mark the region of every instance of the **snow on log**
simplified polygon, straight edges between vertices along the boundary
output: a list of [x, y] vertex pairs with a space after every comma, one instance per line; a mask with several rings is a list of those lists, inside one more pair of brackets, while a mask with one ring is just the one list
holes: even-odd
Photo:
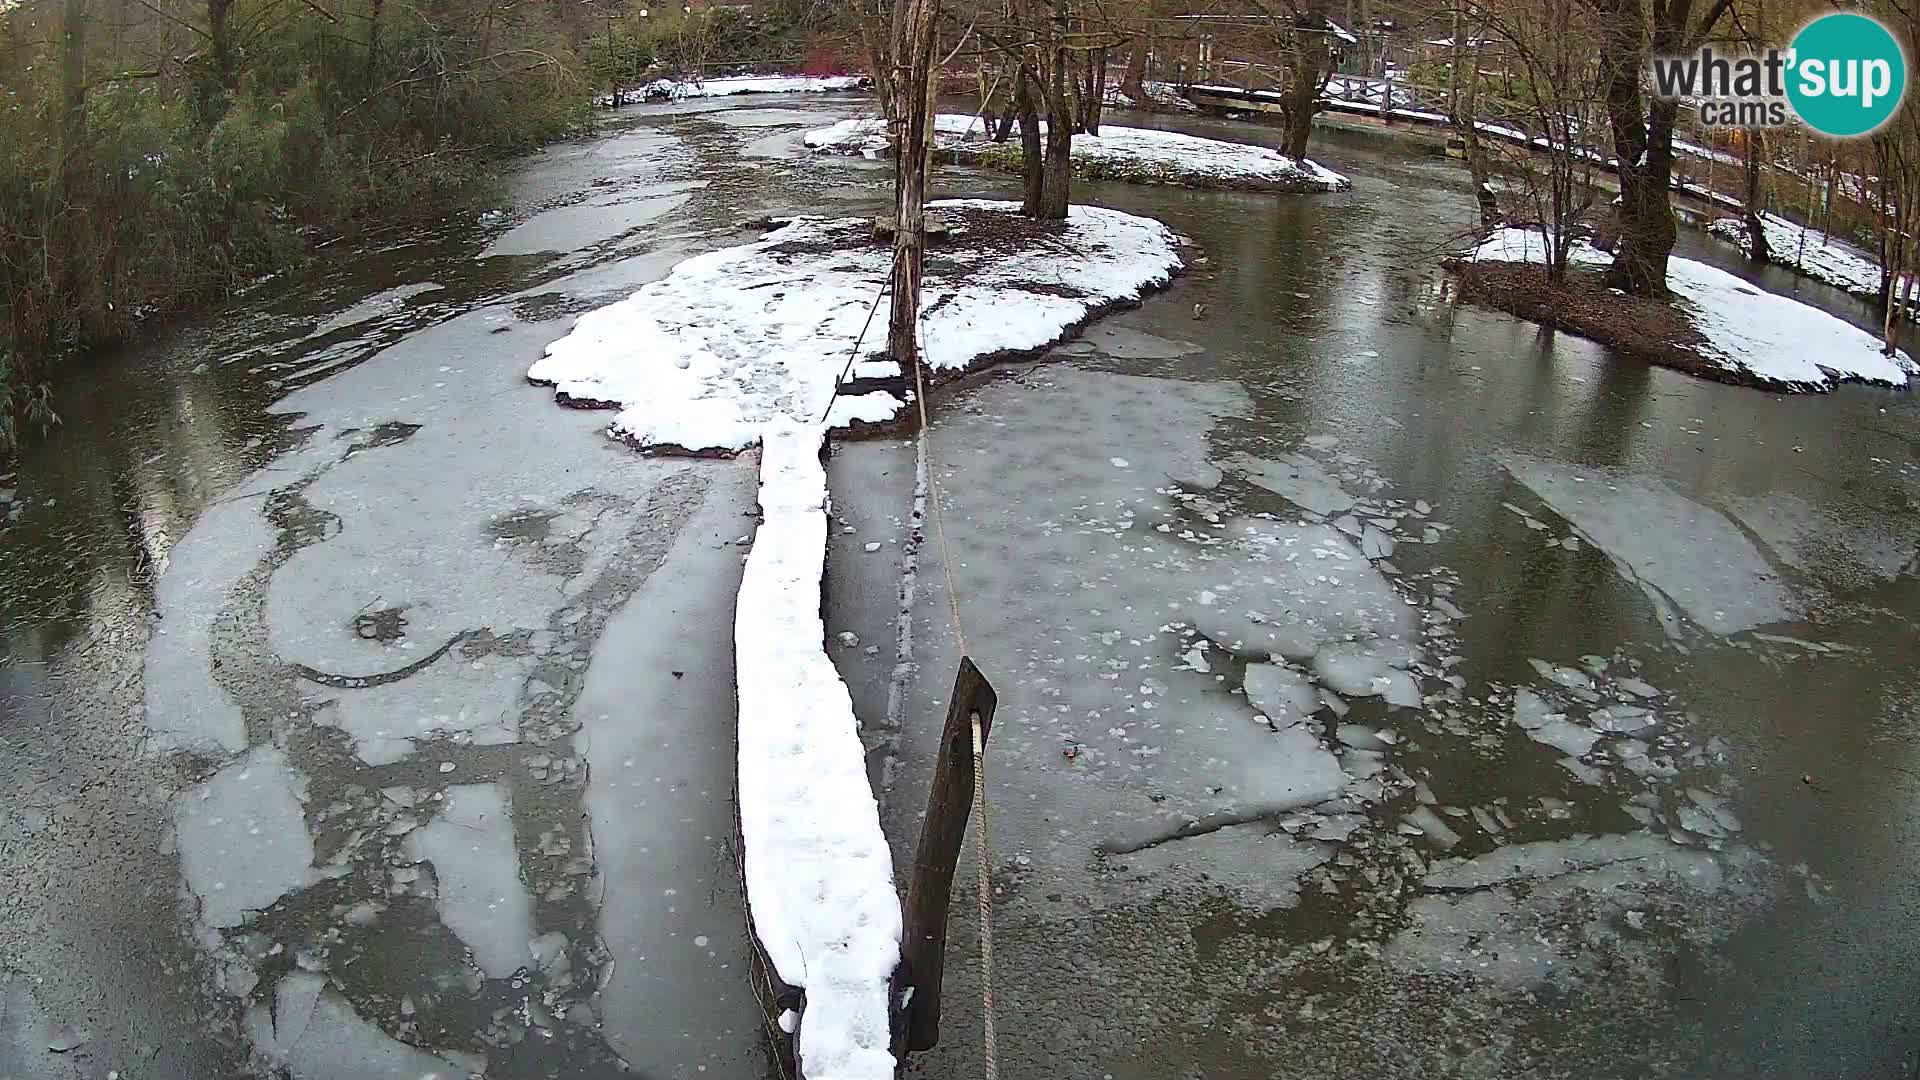
[[[1839, 382], [1851, 381], [1905, 387], [1920, 370], [1904, 350], [1891, 358], [1882, 353], [1880, 339], [1840, 319], [1794, 299], [1765, 291], [1732, 274], [1693, 260], [1673, 255], [1668, 262], [1668, 287], [1706, 343], [1699, 351], [1706, 360], [1761, 385], [1781, 390], [1827, 390]], [[1545, 262], [1544, 235], [1535, 230], [1508, 228], [1496, 231], [1466, 257], [1475, 262]], [[1570, 251], [1571, 265], [1602, 269], [1612, 263], [1612, 256], [1579, 240]]]
[[759, 524], [736, 603], [735, 641], [739, 719], [738, 796], [746, 887], [753, 931], [781, 980], [806, 992], [798, 1033], [800, 1073], [811, 1080], [889, 1080], [896, 1066], [889, 1047], [888, 987], [900, 953], [901, 913], [893, 882], [891, 857], [866, 772], [865, 755], [848, 691], [825, 651], [820, 595], [827, 528], [826, 477], [820, 458], [824, 429], [817, 424], [776, 421], [763, 427]]
[[[1285, 192], [1319, 192], [1347, 190], [1352, 183], [1344, 176], [1307, 159], [1294, 159], [1267, 147], [1229, 142], [1168, 131], [1103, 124], [1098, 135], [1076, 134], [1071, 145], [1075, 173], [1085, 178], [1221, 189]], [[1020, 169], [1021, 147], [1016, 138], [997, 144], [988, 137], [988, 122], [976, 116], [941, 113], [936, 119], [936, 149], [951, 160], [1010, 170]], [[887, 122], [877, 118], [854, 118], [806, 133], [802, 141], [816, 151], [874, 155], [887, 146]]]

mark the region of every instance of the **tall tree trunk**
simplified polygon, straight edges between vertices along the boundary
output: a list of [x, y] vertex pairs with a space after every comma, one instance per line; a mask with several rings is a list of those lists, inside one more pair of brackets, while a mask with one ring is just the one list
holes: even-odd
[[1308, 4], [1293, 20], [1289, 80], [1282, 102], [1285, 137], [1284, 154], [1298, 159], [1305, 158], [1312, 129], [1312, 117], [1318, 110], [1318, 99], [1324, 87], [1329, 66], [1330, 52], [1327, 46], [1326, 0], [1309, 0]]
[[1671, 176], [1671, 131], [1676, 104], [1655, 100], [1650, 113], [1645, 107], [1641, 91], [1646, 19], [1644, 0], [1609, 0], [1600, 7], [1604, 14], [1600, 55], [1600, 75], [1615, 148], [1621, 190], [1615, 259], [1607, 274], [1610, 285], [1634, 296], [1664, 297], [1667, 261], [1677, 234], [1668, 199]]
[[1762, 163], [1764, 159], [1763, 129], [1751, 128], [1746, 130], [1744, 164], [1744, 219], [1749, 241], [1749, 257], [1756, 264], [1763, 265], [1771, 261], [1771, 254], [1762, 217], [1764, 202]]
[[[1901, 273], [1906, 269], [1906, 255], [1909, 244], [1903, 227], [1911, 224], [1907, 219], [1909, 209], [1898, 194], [1888, 191], [1882, 195], [1888, 211], [1886, 220], [1889, 226], [1885, 231], [1883, 241], [1884, 304], [1883, 325], [1884, 352], [1891, 357], [1897, 351], [1903, 314]], [[1883, 183], [1889, 189], [1903, 180], [1895, 175], [1895, 167], [1883, 169]]]
[[899, 119], [897, 82], [898, 73], [895, 67], [895, 36], [898, 31], [898, 18], [892, 24], [876, 19], [868, 19], [863, 28], [863, 41], [868, 67], [874, 84], [875, 96], [883, 118], [891, 125]]
[[[1459, 100], [1459, 107], [1453, 119], [1453, 126], [1463, 142], [1468, 166], [1483, 229], [1490, 231], [1500, 223], [1501, 219], [1497, 195], [1491, 183], [1491, 171], [1486, 153], [1481, 143], [1477, 121], [1477, 77], [1467, 83]], [[1473, 64], [1477, 74], [1479, 65], [1477, 48]]]
[[1144, 85], [1151, 45], [1151, 38], [1143, 32], [1133, 39], [1121, 87], [1122, 93], [1132, 100], [1136, 107], [1147, 108], [1148, 98]]
[[230, 17], [234, 0], [207, 0], [208, 33], [211, 57], [218, 86], [225, 91], [230, 92], [237, 87], [237, 73], [232, 41]]
[[63, 171], [77, 161], [84, 141], [86, 124], [86, 76], [85, 65], [87, 24], [86, 0], [65, 0], [62, 10], [61, 29], [60, 136]]
[[1038, 218], [1045, 220], [1063, 220], [1068, 216], [1071, 174], [1071, 142], [1073, 134], [1073, 117], [1069, 94], [1068, 51], [1063, 42], [1053, 46], [1050, 84], [1047, 88], [1048, 113], [1045, 136], [1046, 148], [1043, 188]]
[[1022, 213], [1029, 217], [1043, 217], [1045, 172], [1040, 125], [1036, 100], [1038, 91], [1036, 74], [1031, 64], [1023, 60], [1019, 69], [1015, 100], [1018, 111], [1022, 150], [1023, 196]]
[[1362, 73], [1370, 78], [1376, 75], [1373, 30], [1370, 0], [1358, 0], [1358, 26], [1353, 28], [1360, 40], [1361, 52]]
[[1462, 4], [1453, 7], [1447, 92], [1449, 113], [1458, 119], [1460, 114], [1461, 80], [1461, 70], [1465, 57], [1465, 51]]
[[1679, 102], [1645, 98], [1641, 84], [1648, 57], [1683, 55], [1699, 47], [1731, 5], [1716, 0], [1705, 9], [1697, 23], [1693, 21], [1693, 0], [1656, 0], [1650, 20], [1646, 0], [1590, 0], [1601, 17], [1600, 77], [1618, 162], [1621, 192], [1615, 260], [1608, 272], [1608, 284], [1634, 296], [1659, 297], [1666, 295], [1666, 270], [1678, 231], [1670, 204], [1674, 160], [1673, 137]]
[[1090, 55], [1092, 77], [1087, 112], [1087, 122], [1085, 126], [1087, 134], [1097, 136], [1103, 115], [1105, 94], [1107, 82], [1108, 49], [1103, 47]]
[[[368, 91], [372, 91], [377, 84], [382, 40], [384, 0], [371, 0], [364, 82]], [[612, 22], [610, 17], [609, 22], [609, 71], [616, 70]], [[615, 105], [620, 104], [618, 98], [621, 88], [618, 73], [612, 76], [611, 92], [616, 96]]]
[[888, 343], [890, 355], [905, 368], [919, 363], [917, 326], [925, 244], [924, 229], [925, 186], [932, 133], [932, 68], [938, 0], [900, 0], [905, 12], [903, 33], [895, 39], [908, 63], [899, 102], [904, 108], [897, 159], [895, 241]]

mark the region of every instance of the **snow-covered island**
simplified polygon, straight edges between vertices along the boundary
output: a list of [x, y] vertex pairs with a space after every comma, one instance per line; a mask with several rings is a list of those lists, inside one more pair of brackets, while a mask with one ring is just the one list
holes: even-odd
[[[911, 384], [894, 361], [868, 358], [885, 349], [885, 313], [877, 310], [892, 261], [892, 246], [876, 242], [870, 218], [790, 219], [754, 242], [689, 259], [628, 299], [587, 314], [528, 371], [529, 381], [554, 386], [564, 402], [620, 409], [608, 433], [643, 449], [733, 454], [759, 445], [761, 513], [735, 607], [739, 816], [749, 919], [778, 984], [805, 992], [797, 1019], [780, 1026], [794, 1034], [803, 1075], [844, 1080], [891, 1080], [888, 982], [899, 962], [902, 916], [851, 698], [826, 650], [820, 602], [830, 502], [820, 455], [830, 428], [890, 419], [912, 400]], [[1159, 222], [1107, 209], [1075, 206], [1065, 222], [1030, 221], [1013, 203], [953, 199], [929, 205], [947, 226], [944, 241], [929, 250], [923, 277], [921, 343], [930, 370], [948, 377], [997, 358], [1036, 351], [1060, 340], [1096, 315], [1168, 282], [1182, 264], [1173, 233]]]
[[1546, 295], [1540, 274], [1525, 281], [1506, 272], [1497, 282], [1477, 281], [1475, 271], [1503, 271], [1546, 262], [1544, 237], [1538, 230], [1503, 228], [1453, 262], [1469, 285], [1468, 296], [1569, 330], [1657, 362], [1715, 380], [1786, 392], [1825, 391], [1844, 381], [1905, 387], [1920, 371], [1906, 352], [1885, 356], [1878, 338], [1832, 315], [1788, 297], [1770, 293], [1734, 275], [1694, 260], [1672, 256], [1667, 267], [1671, 305], [1629, 298], [1605, 289], [1586, 272], [1609, 267], [1613, 256], [1580, 240], [1570, 249], [1571, 281], [1559, 295]]
[[871, 79], [863, 75], [812, 76], [807, 75], [743, 75], [700, 80], [658, 79], [640, 86], [623, 88], [614, 93], [598, 95], [593, 101], [598, 107], [607, 108], [651, 102], [666, 102], [692, 98], [723, 97], [746, 94], [814, 93], [872, 89]]
[[[1176, 132], [1102, 124], [1098, 135], [1076, 134], [1072, 141], [1073, 172], [1081, 178], [1218, 189], [1301, 193], [1340, 191], [1351, 188], [1351, 180], [1308, 159], [1293, 159], [1267, 147], [1215, 140]], [[1012, 171], [1021, 169], [1022, 151], [1017, 135], [1002, 143], [991, 140], [989, 121], [973, 115], [940, 114], [936, 117], [935, 150], [945, 160]], [[876, 156], [888, 146], [887, 122], [879, 118], [853, 118], [805, 134], [804, 144], [815, 151]]]
[[[565, 403], [619, 409], [609, 432], [641, 448], [729, 454], [757, 443], [761, 427], [775, 418], [833, 426], [890, 421], [907, 405], [901, 371], [887, 360], [865, 363], [852, 375], [896, 379], [896, 387], [835, 395], [835, 389], [890, 270], [892, 247], [874, 243], [869, 218], [800, 217], [787, 221], [755, 242], [688, 259], [628, 299], [587, 314], [528, 371], [529, 381], [554, 387]], [[1145, 291], [1166, 283], [1181, 264], [1173, 234], [1157, 221], [1099, 207], [1075, 206], [1066, 222], [1036, 222], [1020, 215], [1016, 203], [950, 199], [929, 206], [950, 228], [949, 239], [930, 248], [924, 269], [922, 343], [928, 366], [936, 376], [951, 376], [989, 359], [1044, 348], [1108, 307], [1135, 302]], [[861, 347], [870, 354], [885, 348], [885, 311], [879, 312]]]

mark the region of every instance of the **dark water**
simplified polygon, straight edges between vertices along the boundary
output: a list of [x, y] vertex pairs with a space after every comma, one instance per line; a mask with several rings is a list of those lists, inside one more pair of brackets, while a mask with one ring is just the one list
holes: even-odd
[[[561, 410], [520, 376], [573, 315], [619, 298], [686, 254], [737, 241], [740, 222], [771, 212], [866, 212], [886, 196], [887, 174], [861, 163], [799, 161], [796, 134], [860, 106], [788, 102], [636, 113], [615, 132], [548, 152], [436, 226], [370, 239], [202, 320], [98, 360], [57, 396], [65, 424], [21, 463], [17, 515], [0, 533], [0, 734], [15, 781], [0, 798], [2, 1073], [31, 1076], [216, 1076], [286, 1065], [302, 1076], [414, 1075], [487, 1063], [489, 1075], [759, 1075], [767, 1068], [747, 975], [731, 851], [728, 617], [752, 475], [726, 464], [643, 461], [600, 437], [601, 417]], [[1393, 560], [1425, 604], [1440, 585], [1464, 613], [1444, 639], [1466, 684], [1393, 763], [1461, 807], [1508, 799], [1527, 843], [1630, 830], [1624, 779], [1584, 785], [1534, 742], [1501, 727], [1514, 688], [1590, 654], [1657, 687], [1744, 827], [1721, 848], [1758, 858], [1751, 888], [1683, 895], [1700, 920], [1652, 910], [1656, 933], [1595, 950], [1653, 975], [1482, 987], [1419, 966], [1369, 968], [1351, 942], [1391, 951], [1419, 890], [1340, 886], [1334, 899], [1271, 907], [1147, 886], [1064, 920], [1037, 889], [1004, 906], [1002, 1020], [1010, 1075], [1506, 1075], [1899, 1076], [1916, 1061], [1914, 747], [1920, 425], [1909, 395], [1849, 387], [1823, 397], [1777, 398], [1613, 360], [1591, 344], [1454, 304], [1432, 256], [1470, 221], [1471, 200], [1452, 165], [1329, 140], [1323, 158], [1357, 180], [1349, 195], [1287, 200], [1102, 185], [1087, 200], [1159, 216], [1195, 240], [1209, 261], [1133, 314], [1056, 382], [956, 394], [945, 434], [961, 447], [998, 414], [1035, 429], [1085, 424], [1078, 458], [1147, 430], [1213, 461], [1308, 452], [1451, 527]], [[1043, 521], [1102, 490], [985, 470], [952, 478], [959, 513]], [[904, 516], [912, 465], [896, 446], [846, 450], [835, 489], [888, 520]], [[1560, 516], [1538, 490], [1565, 469], [1617, 486], [1632, 529]], [[891, 641], [893, 581], [840, 577], [836, 601], [864, 640]], [[1077, 891], [1093, 836], [1077, 831], [1051, 853], [1007, 841], [1042, 831], [1030, 822], [996, 836]], [[1289, 503], [1229, 470], [1218, 511], [1288, 515]], [[298, 857], [263, 856], [194, 809], [211, 799]], [[1870, 324], [1857, 301], [1769, 270], [1757, 280]], [[1696, 528], [1716, 515], [1763, 556], [1760, 565], [1715, 557]], [[909, 833], [919, 788], [908, 737], [888, 824]], [[1748, 590], [1780, 609], [1722, 634], [1701, 629]], [[979, 588], [1035, 626], [1062, 615], [991, 577]], [[931, 1069], [972, 1070], [965, 1012]], [[418, 674], [373, 687], [339, 682], [407, 667], [467, 634]], [[1007, 193], [1004, 178], [954, 173], [945, 194]], [[1298, 952], [1325, 937], [1350, 967], [1316, 967]], [[943, 645], [929, 644], [923, 700], [942, 692]], [[263, 914], [205, 891], [209, 879], [269, 902]], [[1410, 801], [1399, 796], [1357, 835], [1387, 834]], [[1497, 750], [1446, 734], [1445, 722], [1500, 737]], [[878, 702], [884, 677], [850, 670], [859, 693]], [[1691, 236], [1683, 249], [1737, 268], [1727, 253]], [[395, 872], [435, 865], [438, 894]], [[387, 725], [416, 724], [429, 733], [398, 748]], [[1049, 775], [1009, 773], [1008, 801]], [[1608, 544], [1543, 545], [1578, 531]], [[342, 1033], [319, 1040], [283, 1014]], [[1187, 119], [1199, 134], [1251, 129]], [[1714, 587], [1683, 601], [1690, 574]]]
[[[1321, 158], [1356, 178], [1353, 193], [1303, 201], [1101, 186], [1087, 200], [1156, 215], [1195, 239], [1208, 261], [1136, 312], [1115, 316], [1046, 366], [955, 393], [932, 435], [969, 652], [1001, 687], [994, 787], [1000, 1068], [1019, 1076], [1910, 1076], [1920, 1059], [1920, 953], [1907, 929], [1919, 898], [1916, 647], [1920, 413], [1907, 393], [1858, 387], [1793, 399], [1701, 382], [1493, 313], [1455, 306], [1433, 253], [1471, 223], [1472, 205], [1453, 166], [1327, 141]], [[1245, 515], [1301, 516], [1235, 460], [1301, 457], [1381, 508], [1425, 504], [1446, 531], [1392, 553], [1395, 586], [1424, 611], [1424, 715], [1356, 703], [1349, 718], [1401, 733], [1388, 764], [1405, 774], [1339, 844], [1257, 843], [1276, 822], [1170, 844], [1137, 864], [1097, 855], [1116, 827], [1154, 820], [1239, 752], [1187, 728], [1173, 736], [1138, 709], [1233, 710], [1241, 666], [1211, 651], [1214, 676], [1185, 671], [1179, 625], [1204, 589], [1255, 604], [1280, 570], [1232, 569], [1207, 545]], [[1667, 768], [1583, 767], [1510, 722], [1516, 688], [1536, 688], [1577, 716], [1581, 703], [1535, 669], [1542, 660], [1621, 698], [1618, 679], [1648, 685], [1666, 726], [1650, 746]], [[913, 624], [921, 667], [893, 732], [883, 736], [897, 856], [910, 842], [956, 649], [929, 551]], [[935, 1075], [980, 1069], [974, 929], [967, 921], [948, 1041], [928, 1067]], [[1435, 860], [1461, 856], [1563, 868], [1472, 895], [1447, 891]], [[903, 484], [910, 449], [845, 451], [836, 491]], [[1436, 797], [1462, 842], [1449, 853], [1396, 827], [1420, 803]], [[1199, 456], [1227, 474], [1199, 499], [1162, 493]], [[1833, 289], [1799, 283], [1799, 295], [1871, 326], [1867, 311]], [[1590, 835], [1642, 844], [1607, 866], [1584, 866]], [[1688, 237], [1681, 252], [1747, 271], [1705, 237]], [[1157, 521], [1201, 535], [1187, 544], [1130, 530]], [[1500, 808], [1516, 824], [1488, 831], [1466, 808]], [[878, 588], [847, 586], [849, 626]], [[1695, 812], [1707, 804], [1733, 810], [1734, 832]], [[904, 519], [899, 494], [861, 514]], [[1797, 285], [1771, 269], [1750, 278], [1782, 292]], [[868, 685], [866, 713], [885, 727], [880, 690]], [[1602, 753], [1638, 753], [1633, 740], [1602, 740]], [[1650, 880], [1620, 871], [1659, 863]]]

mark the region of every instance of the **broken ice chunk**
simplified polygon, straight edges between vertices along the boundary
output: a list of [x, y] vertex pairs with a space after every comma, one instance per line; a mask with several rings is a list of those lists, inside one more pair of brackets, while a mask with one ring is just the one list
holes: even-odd
[[[1728, 834], [1742, 831], [1742, 825], [1732, 810], [1728, 799], [1697, 788], [1688, 788], [1685, 792], [1688, 799]], [[1685, 808], [1682, 807], [1682, 823], [1685, 824]], [[1687, 828], [1697, 832], [1701, 831], [1688, 824]]]
[[1530, 659], [1529, 662], [1540, 675], [1568, 688], [1590, 690], [1593, 684], [1591, 677], [1584, 672], [1574, 668], [1553, 665], [1540, 659]]
[[1345, 696], [1379, 696], [1397, 707], [1416, 707], [1422, 704], [1418, 684], [1404, 671], [1389, 665], [1375, 650], [1356, 645], [1331, 645], [1316, 651], [1313, 662], [1314, 673], [1327, 687]]
[[1392, 557], [1395, 549], [1394, 541], [1388, 534], [1372, 526], [1367, 526], [1361, 536], [1361, 550], [1368, 559], [1379, 559]]
[[1461, 836], [1446, 824], [1442, 818], [1429, 806], [1421, 804], [1405, 816], [1404, 821], [1416, 829], [1443, 850], [1452, 848], [1460, 842]]
[[1634, 736], [1648, 732], [1659, 725], [1659, 718], [1647, 709], [1622, 705], [1613, 705], [1594, 710], [1589, 714], [1588, 721], [1595, 728], [1604, 732]]
[[1223, 479], [1223, 473], [1218, 467], [1203, 461], [1177, 465], [1166, 472], [1167, 477], [1183, 487], [1199, 491], [1213, 491]]
[[1300, 454], [1285, 454], [1273, 459], [1264, 459], [1242, 454], [1228, 461], [1229, 465], [1244, 473], [1248, 480], [1260, 487], [1278, 494], [1311, 513], [1326, 516], [1350, 508], [1355, 500], [1343, 490], [1338, 480], [1312, 459]]
[[1380, 737], [1372, 728], [1358, 724], [1340, 724], [1336, 730], [1336, 737], [1342, 744], [1355, 749], [1376, 752], [1385, 752], [1391, 749], [1391, 743]]
[[1348, 749], [1339, 755], [1343, 770], [1356, 779], [1363, 780], [1374, 776], [1383, 771], [1386, 767], [1383, 755], [1375, 752]]
[[1319, 698], [1303, 674], [1285, 665], [1256, 663], [1247, 665], [1245, 680], [1245, 692], [1250, 704], [1269, 719], [1276, 728], [1286, 727], [1310, 717], [1319, 707]]
[[1316, 636], [1301, 625], [1268, 622], [1250, 615], [1196, 603], [1184, 613], [1186, 620], [1203, 636], [1235, 656], [1262, 660], [1277, 656], [1290, 660], [1306, 660], [1313, 656], [1318, 646]]
[[1615, 685], [1628, 693], [1641, 698], [1652, 698], [1659, 695], [1658, 689], [1641, 680], [1632, 678], [1623, 678], [1615, 680]]

